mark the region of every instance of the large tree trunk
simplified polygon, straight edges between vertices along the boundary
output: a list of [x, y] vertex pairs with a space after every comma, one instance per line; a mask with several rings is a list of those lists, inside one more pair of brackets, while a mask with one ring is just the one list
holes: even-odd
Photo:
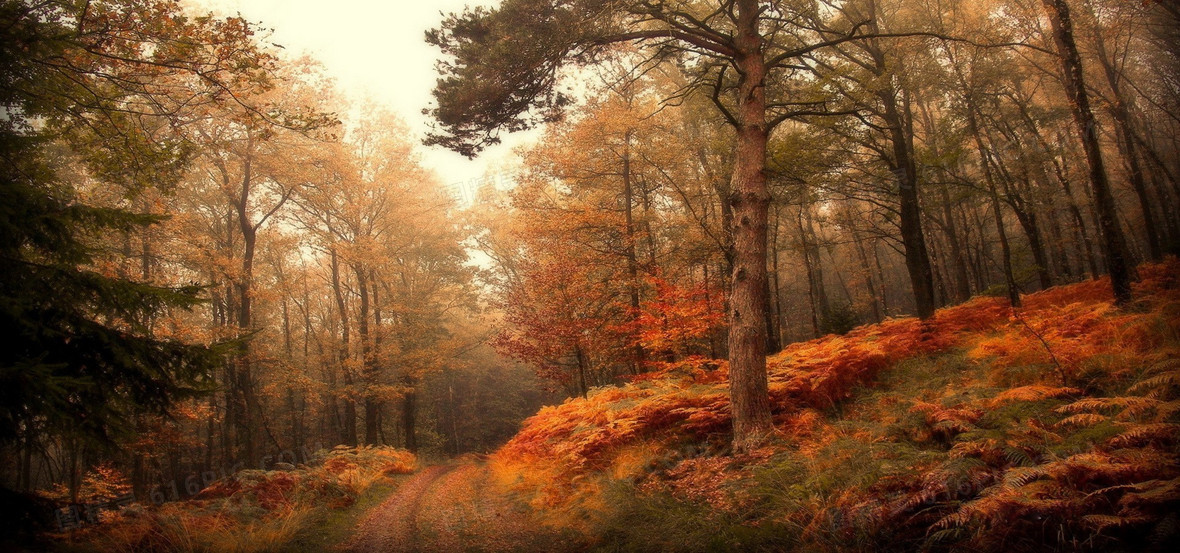
[[[880, 114], [888, 130], [893, 156], [891, 170], [897, 177], [899, 186], [900, 228], [906, 266], [914, 297], [918, 318], [927, 319], [933, 315], [936, 307], [933, 272], [922, 226], [916, 162], [913, 153], [913, 135], [912, 116], [908, 99], [899, 104], [899, 89], [893, 82], [895, 74], [891, 64], [887, 62], [884, 51], [877, 43], [865, 45], [873, 60], [873, 71], [886, 85], [876, 94], [883, 108]], [[877, 25], [878, 9], [875, 2], [869, 2], [870, 18], [869, 33], [881, 32]]]
[[[884, 51], [878, 45], [872, 45], [868, 50], [873, 59], [875, 73], [888, 84], [876, 94], [883, 108], [880, 114], [888, 130], [892, 150], [891, 171], [896, 175], [899, 187], [900, 229], [906, 265], [914, 297], [917, 315], [923, 320], [932, 316], [936, 307], [933, 273], [922, 227], [918, 186], [917, 169], [913, 154], [913, 139], [912, 117], [908, 101], [899, 106], [898, 89], [891, 81], [892, 70], [886, 60]], [[870, 24], [870, 32], [878, 32], [875, 22]], [[869, 7], [875, 13], [877, 7], [873, 4]]]
[[735, 451], [746, 451], [760, 443], [773, 429], [769, 402], [766, 366], [767, 329], [766, 325], [767, 255], [768, 212], [770, 197], [765, 174], [768, 134], [766, 115], [765, 80], [767, 71], [759, 25], [759, 3], [755, 0], [738, 0], [735, 44], [739, 53], [736, 58], [739, 79], [737, 117], [737, 138], [730, 201], [733, 211], [734, 266], [732, 276], [732, 298], [729, 313], [729, 343], [730, 383]]
[[1074, 117], [1084, 149], [1089, 169], [1089, 176], [1095, 197], [1098, 225], [1106, 252], [1107, 269], [1110, 275], [1116, 303], [1121, 305], [1130, 302], [1132, 294], [1130, 269], [1126, 257], [1125, 241], [1119, 224], [1116, 205], [1109, 183], [1098, 139], [1097, 124], [1089, 104], [1081, 61], [1074, 39], [1070, 9], [1066, 0], [1043, 0], [1043, 5], [1048, 13], [1063, 69], [1063, 81], [1070, 99]]

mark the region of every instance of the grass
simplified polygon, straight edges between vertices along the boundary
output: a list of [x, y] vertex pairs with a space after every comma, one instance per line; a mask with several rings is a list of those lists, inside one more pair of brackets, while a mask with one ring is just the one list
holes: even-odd
[[244, 470], [214, 483], [192, 499], [156, 506], [134, 505], [112, 514], [107, 521], [58, 537], [55, 550], [73, 553], [105, 552], [124, 553], [256, 553], [282, 551], [329, 551], [348, 537], [362, 514], [388, 496], [417, 465], [415, 457], [406, 451], [385, 447], [338, 447], [330, 451], [320, 451], [311, 466], [285, 471]]
[[400, 475], [375, 483], [357, 497], [355, 503], [343, 509], [335, 509], [321, 506], [312, 511], [302, 527], [280, 546], [274, 550], [279, 553], [314, 553], [335, 551], [336, 547], [348, 540], [363, 517], [372, 509], [379, 505], [394, 492], [408, 476]]

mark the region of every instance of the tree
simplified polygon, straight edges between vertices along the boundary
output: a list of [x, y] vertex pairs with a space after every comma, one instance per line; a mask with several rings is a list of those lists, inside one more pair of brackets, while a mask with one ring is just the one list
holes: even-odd
[[0, 438], [5, 442], [30, 432], [67, 433], [105, 441], [128, 429], [131, 414], [139, 408], [161, 413], [178, 399], [199, 392], [215, 357], [207, 346], [152, 335], [147, 324], [152, 316], [167, 308], [190, 308], [200, 302], [200, 286], [160, 287], [97, 271], [90, 265], [99, 253], [89, 238], [103, 232], [124, 233], [154, 223], [157, 218], [125, 211], [85, 205], [55, 173], [59, 169], [47, 161], [39, 138], [7, 132], [0, 139], [0, 157], [7, 168], [0, 184], [2, 236], [0, 255], [7, 267], [0, 275], [0, 330], [10, 341], [0, 358]]
[[557, 89], [561, 70], [569, 65], [590, 65], [611, 54], [611, 45], [634, 42], [646, 54], [645, 64], [678, 59], [692, 75], [683, 95], [696, 90], [709, 95], [736, 133], [730, 191], [734, 261], [729, 312], [730, 390], [735, 446], [739, 451], [755, 445], [772, 430], [765, 363], [767, 344], [767, 226], [770, 195], [766, 179], [766, 146], [772, 129], [794, 115], [823, 112], [824, 99], [801, 101], [789, 86], [798, 56], [835, 44], [863, 38], [869, 21], [833, 21], [834, 25], [796, 26], [797, 21], [817, 23], [812, 2], [761, 3], [756, 0], [725, 2], [718, 7], [674, 2], [581, 0], [569, 2], [546, 0], [508, 0], [496, 9], [475, 8], [448, 17], [440, 28], [428, 32], [426, 39], [454, 60], [440, 64], [442, 76], [434, 92], [437, 104], [430, 112], [443, 128], [429, 137], [427, 143], [443, 145], [469, 156], [499, 141], [499, 132], [520, 130], [556, 117], [571, 100]]
[[[874, 116], [880, 123], [866, 126], [883, 134], [888, 146], [877, 148], [880, 155], [896, 178], [899, 228], [917, 314], [922, 319], [930, 318], [937, 306], [934, 281], [925, 233], [922, 224], [920, 181], [914, 145], [913, 119], [909, 78], [902, 70], [907, 64], [908, 51], [901, 48], [888, 49], [886, 41], [870, 37], [849, 42], [851, 48], [833, 47], [833, 51], [850, 60], [849, 66], [833, 72], [830, 64], [821, 59], [825, 51], [812, 52], [806, 56], [821, 78], [836, 81], [848, 79], [860, 90], [847, 95], [851, 98], [861, 97], [858, 117]], [[876, 0], [862, 2], [847, 2], [839, 8], [852, 20], [864, 20], [871, 33], [877, 36], [891, 21], [883, 21]], [[852, 69], [861, 69], [868, 75], [857, 75]]]
[[[389, 443], [384, 437], [383, 423], [388, 406], [400, 399], [401, 431], [407, 448], [416, 449], [417, 388], [425, 374], [440, 369], [454, 353], [447, 328], [449, 310], [464, 303], [469, 272], [463, 265], [466, 255], [459, 245], [458, 226], [444, 219], [451, 203], [440, 194], [433, 176], [419, 165], [412, 143], [405, 141], [406, 125], [390, 113], [363, 105], [361, 121], [351, 127], [341, 142], [324, 145], [323, 178], [302, 188], [296, 196], [297, 219], [309, 247], [326, 257], [339, 332], [337, 363], [345, 379], [345, 388], [328, 392], [341, 395], [344, 401], [343, 442], [372, 444]], [[363, 436], [356, 435], [357, 403], [363, 405]]]
[[[238, 353], [226, 369], [226, 405], [228, 420], [246, 459], [252, 463], [260, 459], [259, 451], [264, 424], [250, 340], [258, 329], [255, 323], [255, 269], [260, 234], [275, 222], [289, 202], [301, 189], [322, 176], [317, 170], [332, 153], [318, 147], [319, 135], [336, 122], [320, 108], [325, 102], [316, 95], [327, 89], [308, 75], [309, 69], [294, 63], [284, 71], [273, 71], [269, 76], [276, 87], [240, 96], [251, 103], [215, 106], [204, 121], [190, 125], [189, 139], [199, 152], [189, 181], [205, 181], [221, 191], [219, 216], [224, 214], [230, 222], [225, 229], [224, 253], [238, 265], [229, 273], [230, 287], [225, 298], [226, 325], [237, 327]], [[279, 448], [273, 436], [269, 436], [273, 446]]]
[[230, 100], [234, 94], [257, 84], [270, 59], [256, 47], [250, 26], [240, 19], [186, 18], [176, 2], [151, 0], [81, 2], [4, 0], [0, 5], [0, 101], [6, 113], [0, 128], [0, 155], [4, 167], [0, 182], [0, 256], [6, 267], [0, 275], [0, 329], [9, 344], [0, 355], [0, 441], [6, 444], [21, 436], [27, 452], [33, 441], [62, 436], [71, 455], [69, 466], [71, 488], [77, 491], [79, 442], [106, 444], [132, 429], [135, 413], [164, 413], [180, 399], [207, 390], [218, 349], [155, 331], [152, 321], [167, 311], [190, 309], [202, 301], [200, 285], [162, 286], [103, 268], [105, 236], [127, 236], [162, 220], [115, 205], [97, 205], [79, 190], [98, 182], [132, 201], [150, 186], [166, 191], [177, 182], [191, 156], [177, 130], [190, 122], [196, 107]]
[[1063, 69], [1064, 82], [1074, 117], [1077, 132], [1083, 145], [1089, 171], [1089, 180], [1095, 196], [1095, 205], [1098, 215], [1098, 225], [1106, 252], [1107, 268], [1117, 304], [1127, 304], [1131, 299], [1131, 277], [1123, 235], [1118, 221], [1117, 210], [1109, 182], [1098, 137], [1097, 121], [1091, 109], [1081, 59], [1073, 34], [1073, 21], [1067, 0], [1043, 0], [1044, 7], [1049, 16], [1054, 39]]

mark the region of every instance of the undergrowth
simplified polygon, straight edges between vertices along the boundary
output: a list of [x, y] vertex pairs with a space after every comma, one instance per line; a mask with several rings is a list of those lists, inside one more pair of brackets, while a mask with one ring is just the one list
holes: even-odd
[[103, 522], [58, 537], [60, 551], [131, 553], [188, 553], [205, 552], [246, 553], [297, 549], [305, 550], [317, 540], [308, 540], [307, 529], [335, 519], [331, 513], [348, 509], [374, 487], [388, 486], [394, 476], [414, 472], [417, 462], [413, 454], [391, 447], [361, 447], [355, 448], [338, 447], [330, 451], [321, 451], [307, 466], [285, 471], [244, 470], [216, 482], [193, 499], [154, 506], [136, 505], [105, 514]]
[[729, 410], [724, 362], [675, 367], [541, 411], [491, 460], [497, 479], [546, 515], [546, 523], [583, 532], [607, 551], [807, 550], [811, 551], [1170, 551], [1180, 537], [1180, 419], [1180, 262], [1141, 267], [1135, 305], [1120, 310], [1112, 305], [1107, 280], [1095, 280], [1025, 296], [1024, 307], [1013, 311], [1002, 298], [983, 297], [939, 312], [930, 321], [892, 320], [789, 347], [767, 363], [777, 437], [758, 451], [736, 456], [728, 449]]

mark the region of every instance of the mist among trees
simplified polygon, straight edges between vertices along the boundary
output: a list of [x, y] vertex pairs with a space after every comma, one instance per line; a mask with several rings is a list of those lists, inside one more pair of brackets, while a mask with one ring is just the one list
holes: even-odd
[[[508, 0], [447, 15], [423, 37], [439, 54], [428, 133], [420, 138], [402, 116], [337, 86], [320, 62], [273, 44], [261, 25], [173, 0], [0, 0], [0, 157], [0, 336], [0, 476], [14, 542], [40, 548], [82, 544], [133, 551], [315, 550], [307, 536], [339, 532], [351, 551], [382, 550], [374, 532], [397, 532], [403, 548], [680, 550], [1128, 550], [1174, 543], [1178, 493], [1176, 367], [1180, 354], [1176, 261], [1180, 240], [1180, 10], [1169, 1], [1040, 0], [599, 1]], [[474, 158], [512, 132], [535, 132], [471, 198], [460, 198], [422, 153], [440, 147]], [[423, 524], [461, 525], [469, 534], [425, 533]], [[1043, 533], [1013, 522], [1035, 516], [1057, 525]], [[201, 535], [202, 516], [236, 521]], [[712, 543], [686, 527], [719, 527]], [[993, 539], [1007, 522], [1014, 537]]]

